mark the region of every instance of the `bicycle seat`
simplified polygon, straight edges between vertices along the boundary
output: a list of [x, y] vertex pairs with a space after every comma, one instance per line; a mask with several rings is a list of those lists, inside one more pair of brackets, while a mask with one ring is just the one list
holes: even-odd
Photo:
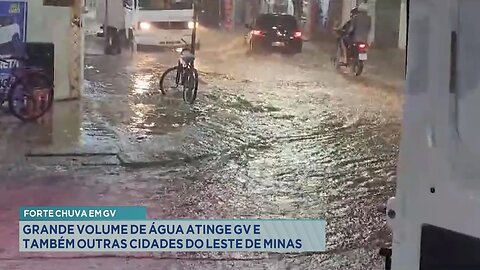
[[195, 55], [191, 54], [189, 55], [182, 55], [181, 57], [181, 61], [186, 64], [188, 63], [192, 63], [195, 59]]
[[181, 55], [181, 59], [186, 62], [193, 61], [195, 59], [195, 55], [191, 53], [187, 52], [189, 53], [185, 53]]

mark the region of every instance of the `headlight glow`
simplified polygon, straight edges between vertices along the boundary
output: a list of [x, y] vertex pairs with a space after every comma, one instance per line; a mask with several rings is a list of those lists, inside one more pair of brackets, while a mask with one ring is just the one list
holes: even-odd
[[[192, 21], [188, 22], [188, 27], [189, 29], [193, 29], [195, 24], [193, 23], [195, 22]], [[196, 26], [198, 29], [199, 24], [197, 21]]]
[[140, 25], [140, 29], [143, 30], [149, 30], [151, 28], [151, 24], [147, 22], [141, 22]]

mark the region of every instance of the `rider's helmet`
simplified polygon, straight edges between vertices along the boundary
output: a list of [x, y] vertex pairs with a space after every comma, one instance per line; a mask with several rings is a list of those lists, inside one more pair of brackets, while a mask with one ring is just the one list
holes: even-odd
[[357, 7], [353, 7], [355, 8], [351, 9], [350, 13], [350, 17], [352, 17], [358, 14], [359, 12], [359, 11]]
[[358, 7], [358, 9], [357, 7], [358, 12], [368, 12], [368, 5], [365, 3], [361, 3]]

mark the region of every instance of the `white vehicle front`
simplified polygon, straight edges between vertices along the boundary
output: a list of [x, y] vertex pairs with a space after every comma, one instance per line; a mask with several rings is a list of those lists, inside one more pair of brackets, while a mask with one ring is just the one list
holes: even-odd
[[[138, 4], [135, 16], [136, 25], [134, 25], [136, 43], [139, 45], [166, 46], [171, 47], [176, 47], [191, 43], [192, 34], [192, 30], [194, 26], [193, 19], [194, 13], [193, 4], [193, 0], [165, 0], [161, 1], [149, 0], [138, 0]], [[196, 44], [199, 43], [197, 38]]]

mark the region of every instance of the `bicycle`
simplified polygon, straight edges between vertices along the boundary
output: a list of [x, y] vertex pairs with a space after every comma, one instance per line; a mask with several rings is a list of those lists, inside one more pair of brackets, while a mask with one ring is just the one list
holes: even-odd
[[0, 86], [0, 106], [8, 100], [8, 109], [17, 118], [25, 122], [34, 121], [46, 114], [51, 108], [53, 104], [54, 92], [53, 81], [46, 75], [42, 69], [30, 68], [23, 65], [19, 68], [14, 61], [25, 64], [28, 58], [20, 57], [9, 57], [7, 58], [0, 58], [0, 62], [6, 64], [13, 66], [6, 80]]
[[176, 72], [175, 75], [175, 84], [174, 89], [178, 89], [179, 85], [183, 87], [183, 98], [184, 102], [191, 104], [195, 102], [197, 96], [198, 88], [198, 72], [194, 66], [195, 55], [188, 49], [184, 48], [185, 49], [180, 49], [180, 58], [177, 65], [166, 70], [162, 75], [160, 79], [160, 90], [164, 96], [169, 90], [164, 86], [166, 79], [167, 75], [172, 72]]

